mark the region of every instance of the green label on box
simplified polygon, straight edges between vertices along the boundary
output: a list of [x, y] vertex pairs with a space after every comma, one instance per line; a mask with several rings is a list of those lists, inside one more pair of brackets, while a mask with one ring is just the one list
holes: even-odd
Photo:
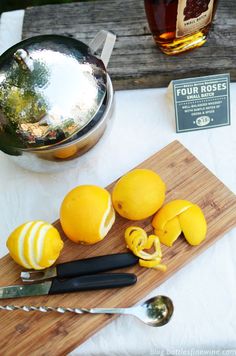
[[221, 126], [230, 125], [230, 74], [220, 74], [218, 75], [206, 76], [186, 79], [176, 80], [173, 81], [173, 91], [176, 119], [176, 133], [217, 127]]

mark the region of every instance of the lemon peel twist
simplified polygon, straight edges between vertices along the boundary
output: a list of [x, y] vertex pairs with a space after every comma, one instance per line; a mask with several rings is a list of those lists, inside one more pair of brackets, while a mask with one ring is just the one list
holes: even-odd
[[[125, 231], [125, 239], [127, 246], [134, 254], [140, 258], [139, 263], [141, 267], [152, 268], [164, 271], [167, 269], [165, 265], [161, 264], [162, 254], [160, 242], [158, 236], [154, 235], [150, 235], [148, 236], [144, 229], [136, 226], [129, 226]], [[148, 250], [152, 248], [154, 246], [154, 253], [149, 253], [143, 250]]]

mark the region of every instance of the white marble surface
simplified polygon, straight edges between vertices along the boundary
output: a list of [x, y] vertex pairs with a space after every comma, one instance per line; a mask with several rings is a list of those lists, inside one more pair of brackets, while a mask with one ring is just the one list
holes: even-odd
[[[60, 204], [65, 194], [76, 185], [87, 183], [105, 186], [112, 181], [172, 141], [177, 139], [182, 143], [195, 155], [236, 194], [236, 162], [235, 158], [236, 146], [236, 84], [231, 84], [231, 112], [232, 122], [231, 126], [198, 132], [191, 132], [183, 134], [176, 134], [172, 114], [166, 106], [166, 89], [124, 91], [116, 93], [116, 106], [113, 118], [113, 125], [109, 133], [99, 142], [97, 146], [81, 158], [73, 169], [59, 174], [38, 174], [29, 172], [18, 167], [4, 155], [0, 153], [0, 257], [6, 253], [5, 241], [8, 235], [18, 224], [31, 219], [42, 219], [48, 221], [53, 221], [58, 218]], [[235, 306], [236, 290], [236, 230], [234, 229], [208, 250], [151, 293], [151, 295], [166, 294], [174, 300], [175, 312], [172, 321], [164, 327], [157, 329], [146, 326], [131, 317], [121, 317], [103, 329], [74, 351], [71, 355], [203, 355], [236, 355], [236, 310]], [[13, 21], [20, 28], [16, 13], [4, 14], [0, 29], [1, 48], [14, 42], [9, 32], [13, 27]], [[19, 22], [23, 13], [18, 13]]]

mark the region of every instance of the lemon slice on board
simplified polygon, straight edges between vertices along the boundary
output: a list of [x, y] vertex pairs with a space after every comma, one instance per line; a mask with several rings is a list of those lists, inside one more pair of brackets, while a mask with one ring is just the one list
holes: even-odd
[[207, 223], [201, 208], [197, 205], [185, 200], [173, 200], [168, 203], [161, 208], [156, 214], [153, 219], [152, 224], [155, 230], [155, 234], [159, 237], [161, 242], [167, 246], [172, 246], [179, 236], [182, 231], [188, 243], [193, 246], [198, 245], [205, 239], [207, 230]]

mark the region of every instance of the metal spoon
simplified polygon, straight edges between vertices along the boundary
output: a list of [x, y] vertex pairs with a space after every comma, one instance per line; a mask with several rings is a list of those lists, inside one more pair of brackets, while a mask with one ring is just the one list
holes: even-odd
[[159, 327], [164, 325], [168, 323], [173, 313], [174, 307], [171, 299], [165, 296], [157, 296], [147, 300], [143, 303], [139, 305], [133, 307], [125, 308], [89, 308], [91, 309], [84, 308], [74, 308], [54, 307], [40, 306], [42, 307], [30, 306], [16, 306], [12, 305], [0, 306], [0, 310], [6, 310], [10, 311], [15, 310], [32, 311], [65, 313], [68, 312], [79, 314], [89, 313], [90, 314], [115, 314], [132, 315], [136, 317], [146, 324], [155, 327]]

